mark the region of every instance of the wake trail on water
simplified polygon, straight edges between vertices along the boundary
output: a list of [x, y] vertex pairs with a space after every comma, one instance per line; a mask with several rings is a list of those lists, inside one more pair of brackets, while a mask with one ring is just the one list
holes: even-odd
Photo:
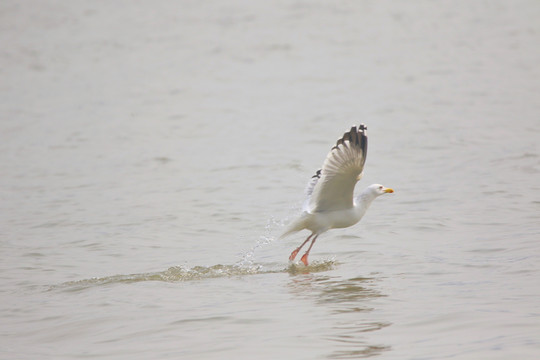
[[130, 274], [126, 275], [116, 275], [104, 277], [99, 277], [61, 283], [61, 284], [50, 286], [48, 290], [78, 291], [93, 287], [114, 284], [126, 284], [149, 281], [167, 282], [170, 283], [190, 281], [198, 281], [208, 279], [238, 277], [253, 275], [271, 274], [288, 273], [292, 275], [326, 271], [334, 269], [337, 264], [334, 260], [313, 261], [308, 267], [301, 264], [291, 264], [284, 268], [279, 264], [253, 264], [253, 266], [228, 265], [198, 266], [191, 267], [177, 266], [171, 267], [163, 271], [155, 272]]
[[302, 264], [290, 263], [286, 266], [282, 263], [263, 263], [255, 261], [255, 253], [262, 248], [274, 242], [277, 238], [271, 235], [277, 228], [283, 228], [283, 222], [271, 218], [265, 228], [265, 234], [259, 237], [254, 246], [249, 250], [241, 254], [241, 259], [234, 264], [230, 265], [219, 264], [211, 266], [173, 266], [163, 271], [122, 275], [123, 274], [104, 277], [97, 277], [86, 279], [66, 282], [50, 286], [49, 290], [77, 291], [93, 287], [114, 284], [126, 284], [149, 281], [167, 282], [172, 283], [176, 282], [193, 281], [217, 278], [239, 277], [243, 276], [254, 275], [288, 273], [292, 275], [326, 271], [334, 269], [337, 263], [334, 259], [315, 261], [308, 266]]

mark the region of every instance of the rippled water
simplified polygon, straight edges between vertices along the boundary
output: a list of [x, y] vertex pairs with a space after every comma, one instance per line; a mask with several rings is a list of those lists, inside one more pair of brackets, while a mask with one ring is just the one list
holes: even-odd
[[[532, 359], [540, 357], [540, 154], [539, 150], [540, 78], [540, 7], [536, 1], [391, 2], [387, 1], [171, 2], [44, 1], [36, 2], [3, 1], [0, 5], [0, 282], [0, 359], [352, 359], [370, 357], [388, 359]], [[307, 233], [277, 241], [284, 226], [299, 210], [305, 185], [341, 132], [361, 122], [367, 124], [370, 144], [363, 185], [381, 183], [397, 191], [378, 199], [358, 226], [322, 234], [312, 251], [308, 267], [288, 263], [288, 256]]]

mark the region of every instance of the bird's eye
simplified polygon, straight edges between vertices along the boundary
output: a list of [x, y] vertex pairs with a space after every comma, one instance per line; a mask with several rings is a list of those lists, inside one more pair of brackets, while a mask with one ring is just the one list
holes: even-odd
[[379, 190], [380, 188], [382, 191], [383, 187], [384, 186], [379, 186]]

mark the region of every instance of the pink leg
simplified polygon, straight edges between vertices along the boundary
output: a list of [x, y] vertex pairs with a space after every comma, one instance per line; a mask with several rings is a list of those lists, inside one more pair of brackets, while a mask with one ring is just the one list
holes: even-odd
[[308, 257], [309, 253], [315, 242], [318, 236], [318, 233], [313, 239], [308, 249], [304, 255], [302, 256], [301, 261], [305, 264], [303, 265], [308, 266]]
[[297, 248], [292, 252], [289, 258], [290, 261], [294, 261], [294, 260], [298, 253], [301, 249], [310, 239], [313, 235], [316, 235], [313, 232], [312, 234], [308, 236], [306, 240]]

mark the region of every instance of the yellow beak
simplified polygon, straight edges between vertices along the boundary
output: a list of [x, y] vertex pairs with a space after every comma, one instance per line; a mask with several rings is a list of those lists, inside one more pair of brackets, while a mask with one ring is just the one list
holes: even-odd
[[388, 188], [384, 189], [384, 192], [387, 193], [393, 193], [394, 191], [394, 190], [390, 188]]

